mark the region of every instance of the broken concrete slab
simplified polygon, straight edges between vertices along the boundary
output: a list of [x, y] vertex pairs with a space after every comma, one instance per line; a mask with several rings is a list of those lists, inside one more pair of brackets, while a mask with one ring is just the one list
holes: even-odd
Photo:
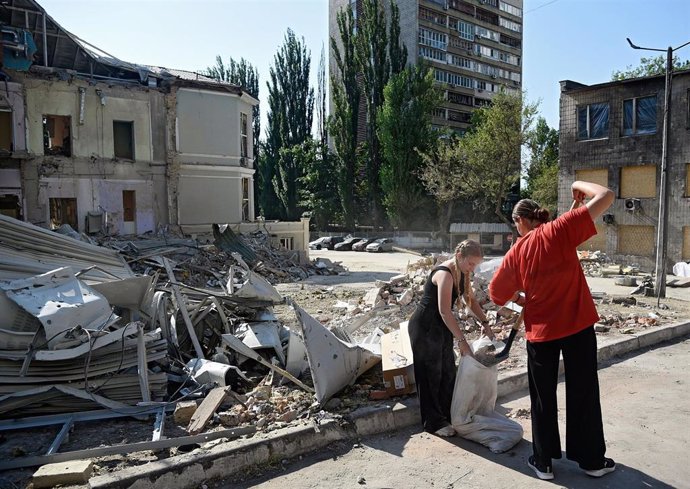
[[50, 488], [60, 486], [83, 484], [87, 483], [93, 473], [93, 463], [89, 460], [74, 460], [72, 461], [49, 464], [41, 467], [35, 472], [32, 479], [33, 487], [37, 489], [44, 488]]

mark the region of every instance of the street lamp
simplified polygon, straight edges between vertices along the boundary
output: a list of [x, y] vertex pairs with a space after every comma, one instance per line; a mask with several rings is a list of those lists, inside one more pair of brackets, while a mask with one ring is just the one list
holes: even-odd
[[689, 44], [690, 41], [675, 48], [670, 47], [666, 49], [646, 48], [635, 45], [630, 39], [626, 38], [631, 48], [639, 50], [667, 52], [665, 79], [665, 89], [664, 112], [662, 139], [661, 176], [660, 184], [659, 205], [656, 248], [655, 275], [656, 280], [655, 287], [655, 294], [657, 298], [657, 307], [659, 306], [661, 297], [665, 297], [666, 287], [666, 273], [667, 237], [668, 217], [667, 213], [668, 201], [668, 178], [667, 174], [668, 168], [668, 134], [670, 126], [670, 105], [672, 85], [673, 57], [673, 52]]

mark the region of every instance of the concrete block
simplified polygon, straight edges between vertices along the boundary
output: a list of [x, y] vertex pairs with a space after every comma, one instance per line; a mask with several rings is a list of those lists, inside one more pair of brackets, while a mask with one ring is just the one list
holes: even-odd
[[673, 338], [673, 330], [669, 328], [661, 327], [654, 330], [648, 331], [638, 334], [639, 348], [644, 348], [650, 346], [655, 345], [662, 342], [667, 341]]
[[32, 481], [35, 489], [55, 487], [59, 485], [77, 485], [87, 483], [93, 472], [93, 463], [89, 460], [76, 460], [72, 461], [50, 464], [42, 466], [34, 473]]
[[380, 433], [388, 430], [393, 426], [394, 420], [390, 406], [376, 406], [372, 407], [365, 407], [357, 410], [350, 414], [350, 418], [358, 435], [363, 436]]
[[635, 336], [623, 339], [603, 346], [598, 349], [597, 356], [598, 361], [600, 362], [608, 360], [616, 356], [620, 356], [639, 348], [639, 339]]
[[417, 398], [413, 398], [414, 403], [407, 399], [403, 402], [399, 402], [394, 405], [391, 410], [393, 420], [395, 429], [403, 428], [412, 425], [421, 425], [421, 415], [419, 409], [419, 404]]
[[175, 410], [173, 415], [175, 423], [182, 426], [187, 426], [197, 409], [197, 405], [195, 401], [183, 401], [178, 403]]

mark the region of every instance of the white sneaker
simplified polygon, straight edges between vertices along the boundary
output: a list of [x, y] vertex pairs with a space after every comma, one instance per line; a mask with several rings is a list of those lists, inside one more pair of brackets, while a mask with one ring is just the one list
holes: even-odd
[[453, 436], [457, 433], [451, 425], [448, 425], [436, 431], [435, 432], [434, 434], [441, 437], [449, 437]]

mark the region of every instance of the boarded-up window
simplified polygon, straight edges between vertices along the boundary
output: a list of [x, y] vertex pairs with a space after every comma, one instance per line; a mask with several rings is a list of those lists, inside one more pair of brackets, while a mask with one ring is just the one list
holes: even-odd
[[682, 259], [686, 261], [690, 260], [690, 226], [683, 226], [683, 236]]
[[8, 151], [9, 152], [13, 150], [12, 145], [12, 112], [7, 110], [0, 110], [0, 150]]
[[575, 175], [577, 180], [589, 182], [598, 184], [608, 188], [608, 169], [588, 169], [586, 170], [576, 170]]
[[629, 166], [621, 168], [620, 198], [654, 198], [657, 194], [656, 171], [656, 166], [650, 165], [642, 166]]
[[618, 228], [618, 252], [625, 255], [648, 256], [654, 255], [655, 243], [655, 226], [625, 225], [620, 225]]
[[68, 224], [75, 230], [79, 230], [78, 224], [77, 203], [77, 198], [49, 198], [50, 212], [51, 228], [56, 229], [64, 224]]
[[606, 231], [607, 227], [602, 224], [595, 224], [597, 234], [593, 236], [578, 247], [578, 249], [583, 250], [587, 250], [594, 251], [598, 250], [602, 251], [606, 251], [606, 246], [607, 242], [606, 235]]
[[134, 146], [133, 125], [133, 121], [113, 121], [113, 133], [114, 155], [117, 158], [132, 160], [134, 160]]
[[47, 115], [43, 115], [43, 142], [45, 155], [52, 155], [71, 156], [71, 125], [69, 116]]

